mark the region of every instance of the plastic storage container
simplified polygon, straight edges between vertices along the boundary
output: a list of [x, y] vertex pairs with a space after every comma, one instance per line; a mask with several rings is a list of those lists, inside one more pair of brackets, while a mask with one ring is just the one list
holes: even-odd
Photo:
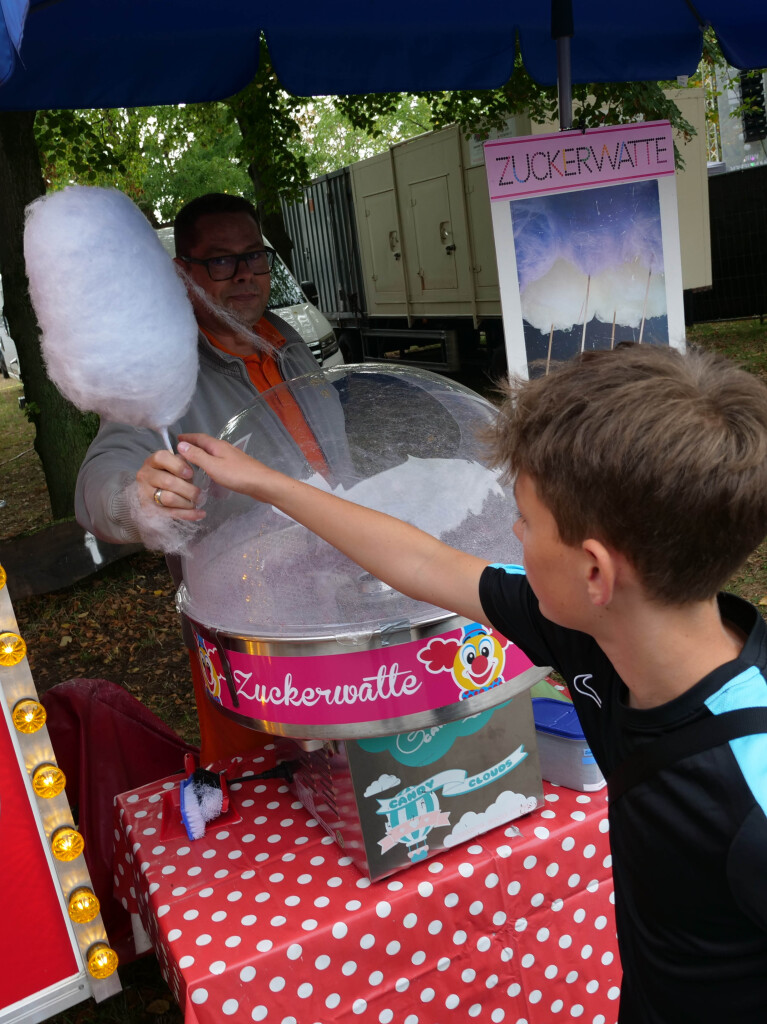
[[580, 791], [593, 791], [601, 789], [606, 783], [586, 742], [575, 708], [571, 703], [551, 698], [534, 698], [532, 702], [542, 777], [546, 781]]

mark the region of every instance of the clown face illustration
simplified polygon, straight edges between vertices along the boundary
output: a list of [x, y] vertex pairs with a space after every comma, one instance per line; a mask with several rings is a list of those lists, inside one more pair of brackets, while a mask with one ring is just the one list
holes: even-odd
[[502, 681], [502, 675], [505, 662], [505, 653], [498, 640], [481, 625], [475, 623], [470, 626], [465, 627], [462, 642], [455, 656], [453, 664], [453, 675], [459, 686], [465, 691], [461, 696], [467, 696], [476, 691], [486, 689]]

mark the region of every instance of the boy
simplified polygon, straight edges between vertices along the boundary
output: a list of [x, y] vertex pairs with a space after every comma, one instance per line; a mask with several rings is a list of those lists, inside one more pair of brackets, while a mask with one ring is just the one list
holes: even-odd
[[[350, 504], [282, 476], [223, 443], [189, 434], [178, 451], [221, 484], [271, 503], [330, 542], [369, 571], [406, 594], [498, 628], [539, 664], [551, 664], [567, 679], [590, 747], [607, 778], [637, 749], [647, 768], [661, 736], [688, 737], [694, 722], [722, 725], [719, 715], [737, 708], [767, 708], [767, 628], [753, 606], [717, 591], [767, 533], [767, 391], [761, 382], [726, 362], [696, 351], [683, 355], [669, 348], [637, 346], [586, 355], [542, 379], [512, 383], [492, 440], [494, 458], [515, 481], [520, 517], [514, 529], [523, 545], [525, 568], [490, 566], [396, 520]], [[610, 819], [618, 933], [624, 974], [620, 1024], [765, 1024], [767, 1011], [767, 732], [759, 713], [751, 735], [713, 740], [703, 751], [677, 754], [621, 793], [611, 791]]]

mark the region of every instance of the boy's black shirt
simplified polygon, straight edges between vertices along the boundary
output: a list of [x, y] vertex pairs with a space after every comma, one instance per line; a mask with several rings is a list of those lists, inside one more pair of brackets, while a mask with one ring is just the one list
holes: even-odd
[[[716, 1024], [766, 1024], [767, 1015], [767, 734], [739, 739], [672, 765], [623, 795], [609, 810], [619, 945], [624, 974], [619, 1021], [623, 1024]], [[537, 664], [551, 664], [567, 681], [588, 743], [605, 776], [641, 745], [699, 718], [739, 707], [767, 706], [767, 627], [754, 607], [729, 594], [719, 595], [721, 617], [748, 637], [739, 658], [716, 669], [681, 696], [660, 707], [644, 710], [629, 707], [626, 687], [597, 643], [589, 635], [559, 627], [542, 616], [524, 573], [517, 567], [486, 568], [480, 582], [480, 600], [491, 624], [521, 648]]]

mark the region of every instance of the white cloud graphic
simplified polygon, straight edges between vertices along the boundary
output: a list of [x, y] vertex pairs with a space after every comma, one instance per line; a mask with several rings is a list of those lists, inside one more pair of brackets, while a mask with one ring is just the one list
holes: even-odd
[[395, 776], [387, 774], [383, 774], [376, 780], [369, 785], [365, 791], [364, 796], [369, 797], [385, 791], [401, 784], [400, 779]]
[[511, 820], [536, 809], [538, 800], [533, 796], [528, 796], [510, 791], [503, 791], [494, 802], [482, 812], [469, 811], [463, 814], [451, 832], [441, 839], [445, 847], [455, 846]]

